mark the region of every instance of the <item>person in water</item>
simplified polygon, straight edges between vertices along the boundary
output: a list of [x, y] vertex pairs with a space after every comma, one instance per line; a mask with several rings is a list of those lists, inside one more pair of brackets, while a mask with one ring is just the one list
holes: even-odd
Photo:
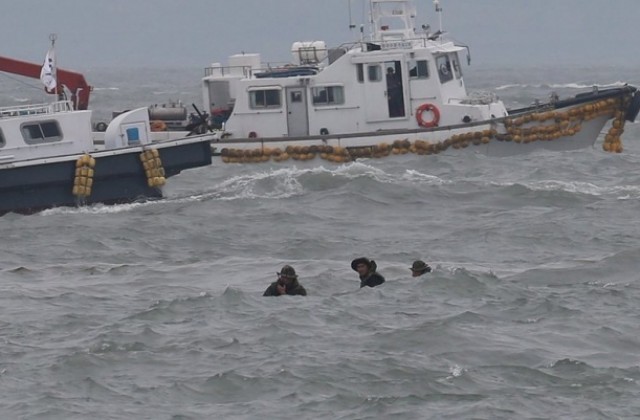
[[380, 274], [376, 272], [377, 265], [374, 261], [364, 257], [360, 257], [353, 260], [351, 264], [351, 268], [359, 274], [361, 288], [366, 286], [370, 287], [374, 287], [379, 285], [385, 282], [385, 278]]
[[410, 268], [412, 272], [412, 277], [418, 277], [426, 273], [428, 273], [432, 271], [431, 267], [423, 261], [421, 260], [415, 260]]
[[297, 275], [293, 267], [289, 265], [285, 265], [277, 275], [279, 279], [271, 284], [264, 292], [263, 296], [297, 295], [306, 296], [307, 292], [303, 286], [299, 284]]

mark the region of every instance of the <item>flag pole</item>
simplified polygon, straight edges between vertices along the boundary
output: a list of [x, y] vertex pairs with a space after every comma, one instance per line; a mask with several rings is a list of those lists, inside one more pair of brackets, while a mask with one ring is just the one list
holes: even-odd
[[[56, 65], [57, 63], [57, 58], [53, 61], [52, 68], [52, 74], [55, 80], [56, 80], [56, 84], [54, 89], [54, 93], [58, 98], [58, 89]], [[51, 49], [55, 51], [55, 42], [57, 39], [57, 34], [53, 33], [52, 32], [49, 36], [49, 40], [51, 41]]]

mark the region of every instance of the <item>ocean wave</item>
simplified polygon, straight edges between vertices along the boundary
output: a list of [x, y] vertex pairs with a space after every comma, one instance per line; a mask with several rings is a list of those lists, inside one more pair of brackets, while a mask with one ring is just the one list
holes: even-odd
[[[167, 90], [165, 91], [152, 91], [151, 94], [154, 95], [175, 95], [178, 93], [174, 90]], [[170, 99], [168, 102], [172, 102]]]
[[570, 358], [564, 358], [550, 363], [548, 366], [551, 369], [557, 372], [566, 374], [569, 373], [573, 374], [578, 373], [582, 373], [589, 369], [593, 369], [588, 364], [582, 361]]
[[503, 90], [515, 88], [517, 89], [521, 89], [527, 87], [527, 85], [517, 84], [507, 84], [505, 85], [501, 85], [494, 88], [494, 90]]
[[303, 189], [296, 177], [305, 172], [294, 168], [283, 168], [270, 171], [254, 172], [250, 174], [233, 176], [220, 182], [216, 187], [215, 190], [202, 195], [203, 200], [213, 198], [221, 200], [255, 199], [259, 198], [274, 199], [288, 198], [302, 193]]
[[516, 90], [527, 89], [580, 89], [591, 89], [595, 86], [602, 88], [624, 87], [627, 83], [621, 81], [617, 81], [606, 84], [597, 84], [599, 83], [590, 84], [583, 82], [554, 83], [530, 84], [524, 84], [514, 83], [497, 86], [494, 90], [505, 90], [512, 89]]
[[163, 319], [175, 323], [187, 322], [184, 317], [186, 314], [199, 308], [210, 308], [212, 296], [205, 291], [196, 296], [179, 297], [169, 300], [159, 300], [153, 303], [149, 308], [126, 317], [125, 319], [153, 320], [157, 321]]
[[403, 180], [419, 184], [424, 183], [428, 185], [444, 185], [454, 183], [450, 180], [446, 180], [434, 175], [426, 174], [416, 170], [407, 170], [402, 177]]
[[247, 174], [231, 176], [217, 184], [214, 190], [192, 196], [202, 200], [215, 199], [225, 201], [247, 199], [285, 199], [306, 194], [310, 190], [316, 192], [330, 189], [334, 190], [347, 185], [349, 182], [366, 179], [382, 184], [400, 185], [413, 184], [441, 185], [449, 182], [435, 176], [423, 173], [417, 170], [408, 170], [398, 175], [390, 174], [375, 166], [370, 165], [364, 160], [341, 165], [333, 168], [327, 168], [323, 166], [308, 168], [300, 168], [296, 166], [292, 166], [264, 171], [258, 171]]
[[626, 83], [620, 81], [616, 81], [608, 84], [595, 84], [577, 83], [555, 84], [550, 84], [549, 87], [553, 89], [559, 89], [563, 88], [572, 89], [589, 89], [595, 87], [593, 86], [597, 86], [600, 88], [604, 88], [621, 87], [626, 85]]
[[17, 267], [8, 269], [5, 270], [11, 273], [22, 274], [29, 274], [34, 272], [36, 270], [30, 269], [29, 268], [22, 266]]
[[158, 200], [150, 199], [131, 203], [107, 205], [103, 204], [97, 204], [74, 207], [57, 207], [45, 210], [39, 213], [40, 216], [71, 215], [78, 214], [85, 215], [116, 214], [126, 212], [130, 212], [137, 209], [156, 205], [163, 200], [161, 199]]
[[145, 343], [136, 341], [120, 343], [115, 341], [109, 340], [102, 340], [92, 345], [89, 349], [89, 353], [94, 354], [120, 353], [139, 352], [146, 351], [149, 349]]
[[543, 180], [537, 181], [500, 182], [492, 181], [488, 182], [487, 185], [493, 185], [503, 187], [522, 187], [529, 191], [556, 192], [564, 192], [572, 194], [579, 194], [588, 195], [596, 197], [609, 196], [614, 196], [620, 200], [630, 200], [640, 198], [640, 186], [631, 184], [625, 185], [597, 185], [591, 182], [579, 181]]

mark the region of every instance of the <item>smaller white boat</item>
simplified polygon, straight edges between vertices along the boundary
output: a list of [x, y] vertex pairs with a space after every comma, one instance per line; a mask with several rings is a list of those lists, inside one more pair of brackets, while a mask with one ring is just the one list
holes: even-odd
[[[446, 38], [443, 31], [430, 32], [428, 25], [417, 26], [415, 2], [410, 0], [368, 0], [370, 15], [370, 34], [331, 49], [322, 41], [296, 42], [292, 45], [292, 62], [285, 65], [265, 65], [258, 53], [232, 55], [226, 64], [215, 63], [206, 69], [202, 84], [206, 118], [200, 132], [209, 130], [215, 152], [224, 162], [239, 163], [321, 158], [341, 162], [361, 157], [379, 157], [402, 153], [432, 154], [467, 148], [490, 155], [505, 156], [529, 152], [536, 149], [571, 150], [592, 146], [607, 123], [613, 121], [602, 147], [607, 151], [622, 152], [621, 138], [625, 121], [634, 121], [640, 108], [640, 96], [635, 87], [630, 86], [608, 89], [594, 87], [591, 91], [569, 98], [551, 98], [548, 102], [521, 109], [509, 109], [493, 94], [474, 95], [467, 92], [463, 76], [462, 58], [468, 53], [468, 48]], [[442, 13], [440, 2], [435, 0], [436, 13]]]
[[211, 164], [211, 152], [208, 138], [197, 137], [152, 143], [147, 108], [129, 111], [113, 120], [107, 128], [104, 147], [96, 147], [92, 142], [91, 111], [74, 110], [71, 101], [58, 101], [47, 104], [0, 108], [0, 215], [10, 212], [29, 214], [53, 207], [87, 205], [98, 203], [110, 204], [131, 202], [136, 200], [163, 197], [162, 188], [167, 178], [178, 174], [183, 170]]
[[[98, 203], [110, 204], [131, 202], [136, 200], [163, 197], [162, 188], [168, 178], [178, 174], [183, 170], [211, 164], [211, 150], [208, 138], [195, 137], [153, 142], [148, 109], [142, 108], [126, 112], [111, 121], [104, 134], [104, 145], [94, 145], [90, 110], [76, 108], [78, 101], [59, 100], [49, 103], [0, 107], [0, 216], [9, 212], [29, 214], [53, 207], [87, 205]], [[34, 64], [0, 57], [0, 71], [7, 71], [33, 77]], [[56, 89], [55, 70], [46, 60], [42, 70], [43, 80], [49, 88]], [[53, 55], [51, 50], [46, 59]]]

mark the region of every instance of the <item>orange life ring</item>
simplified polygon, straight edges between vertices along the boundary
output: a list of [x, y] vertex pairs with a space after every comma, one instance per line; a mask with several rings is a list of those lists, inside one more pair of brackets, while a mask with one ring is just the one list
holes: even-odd
[[[438, 125], [440, 118], [440, 111], [436, 106], [432, 104], [428, 103], [421, 105], [417, 108], [416, 113], [416, 119], [418, 124], [423, 127], [428, 128], [435, 127]], [[423, 114], [425, 111], [429, 111], [433, 114], [433, 118], [429, 121], [425, 121], [423, 118]]]

